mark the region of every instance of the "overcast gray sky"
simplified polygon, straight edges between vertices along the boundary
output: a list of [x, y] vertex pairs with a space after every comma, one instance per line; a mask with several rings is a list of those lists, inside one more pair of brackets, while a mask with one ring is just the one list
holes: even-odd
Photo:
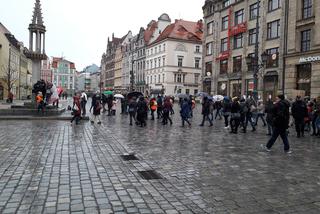
[[[203, 18], [202, 9], [205, 0], [102, 0], [41, 0], [44, 21], [47, 29], [46, 38], [46, 52], [48, 56], [55, 56], [59, 57], [63, 54], [68, 60], [75, 62], [78, 70], [82, 70], [86, 66], [95, 63], [99, 66], [102, 53], [106, 50], [107, 38], [112, 36], [113, 31], [116, 37], [121, 37], [131, 30], [134, 34], [138, 33], [140, 27], [145, 27], [152, 19], [156, 20], [163, 12], [168, 13], [172, 20], [179, 18], [190, 21], [196, 21]], [[31, 21], [33, 10], [35, 0], [0, 0], [0, 20], [14, 35], [28, 47], [28, 26]]]

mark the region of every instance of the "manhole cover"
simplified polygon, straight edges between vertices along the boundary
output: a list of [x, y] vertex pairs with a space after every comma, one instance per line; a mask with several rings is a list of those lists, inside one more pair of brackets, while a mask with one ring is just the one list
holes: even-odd
[[133, 154], [124, 154], [126, 155], [121, 155], [121, 158], [125, 161], [136, 160], [140, 160]]
[[163, 177], [158, 173], [154, 170], [149, 170], [145, 171], [138, 171], [138, 173], [142, 178], [146, 180], [159, 179], [163, 179]]

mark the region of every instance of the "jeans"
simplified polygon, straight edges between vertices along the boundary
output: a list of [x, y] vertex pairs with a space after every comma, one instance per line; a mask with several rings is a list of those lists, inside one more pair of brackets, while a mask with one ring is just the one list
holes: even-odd
[[229, 126], [229, 122], [228, 118], [229, 120], [229, 115], [224, 115], [225, 123], [225, 127], [228, 127]]
[[230, 122], [231, 128], [231, 132], [233, 133], [237, 133], [240, 122], [240, 118], [231, 118]]
[[137, 114], [134, 112], [129, 112], [130, 118], [130, 125], [132, 125], [133, 120], [136, 121], [135, 115]]
[[191, 124], [188, 119], [188, 117], [181, 117], [182, 119], [182, 126], [184, 126], [184, 123], [187, 122], [190, 127]]
[[216, 120], [219, 115], [219, 119], [222, 119], [221, 114], [221, 110], [219, 109], [216, 110], [215, 118]]
[[203, 115], [203, 119], [201, 124], [199, 125], [203, 126], [206, 119], [208, 119], [208, 120], [211, 126], [212, 125], [213, 125], [211, 118], [210, 119], [209, 115]]
[[281, 129], [274, 127], [273, 131], [272, 136], [268, 142], [266, 146], [268, 149], [272, 149], [270, 148], [272, 147], [279, 136], [279, 134], [281, 138], [282, 138], [284, 146], [284, 151], [289, 151], [290, 147], [287, 135], [287, 131], [285, 129]]
[[256, 117], [255, 124], [256, 127], [258, 123], [258, 120], [260, 117], [263, 123], [265, 127], [266, 126], [266, 122], [264, 116], [264, 114], [262, 113], [258, 113]]
[[273, 128], [271, 123], [267, 123], [268, 130], [268, 134], [272, 135]]
[[255, 125], [253, 121], [252, 120], [252, 113], [247, 113], [246, 116], [246, 118], [244, 130], [246, 130], [246, 129], [248, 125], [248, 123], [249, 121], [252, 127], [252, 129], [255, 129]]

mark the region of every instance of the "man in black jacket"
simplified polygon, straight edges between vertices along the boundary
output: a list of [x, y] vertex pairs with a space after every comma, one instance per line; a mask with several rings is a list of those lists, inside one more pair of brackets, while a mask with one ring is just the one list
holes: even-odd
[[210, 126], [214, 126], [213, 125], [211, 118], [209, 117], [210, 111], [210, 103], [208, 99], [208, 97], [204, 97], [202, 105], [202, 111], [203, 119], [201, 124], [200, 125], [200, 126], [204, 126], [204, 123], [206, 119], [208, 119], [210, 124]]
[[295, 121], [295, 126], [297, 134], [297, 137], [300, 138], [300, 136], [304, 137], [304, 131], [305, 125], [304, 118], [308, 116], [307, 106], [305, 102], [304, 102], [299, 95], [298, 97], [297, 95], [296, 100], [292, 105], [292, 115]]
[[266, 151], [270, 152], [270, 150], [273, 145], [279, 136], [282, 138], [284, 146], [284, 151], [287, 153], [291, 153], [290, 148], [290, 147], [287, 135], [287, 130], [289, 126], [289, 121], [290, 117], [289, 110], [290, 105], [288, 101], [285, 100], [284, 95], [278, 95], [276, 98], [276, 102], [273, 108], [272, 107], [273, 123], [273, 131], [271, 139], [268, 142], [266, 146], [262, 145], [262, 146]]

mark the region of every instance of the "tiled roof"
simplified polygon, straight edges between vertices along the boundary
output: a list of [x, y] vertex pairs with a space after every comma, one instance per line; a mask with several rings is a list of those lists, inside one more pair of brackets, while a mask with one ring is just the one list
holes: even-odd
[[182, 20], [177, 20], [172, 24], [166, 27], [165, 29], [160, 35], [154, 43], [157, 43], [168, 38], [183, 40], [189, 41], [200, 42], [202, 41], [203, 33], [203, 25], [202, 21], [194, 22]]
[[151, 39], [153, 34], [157, 27], [158, 23], [156, 21], [152, 20], [148, 25], [148, 26], [144, 33], [144, 39], [146, 43], [147, 45]]

